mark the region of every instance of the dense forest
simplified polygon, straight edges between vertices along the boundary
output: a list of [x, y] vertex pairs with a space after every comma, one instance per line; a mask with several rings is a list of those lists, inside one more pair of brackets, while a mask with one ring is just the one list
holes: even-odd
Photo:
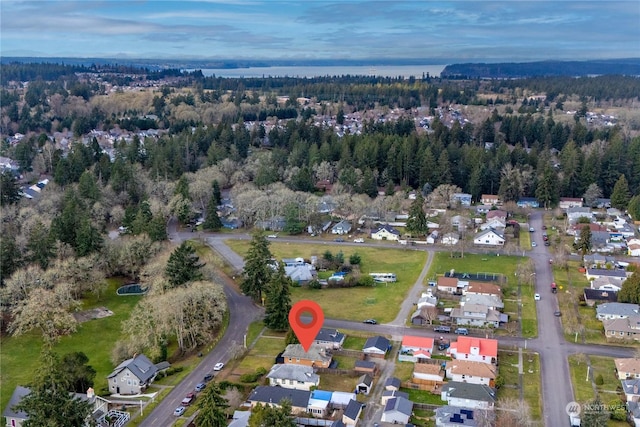
[[[640, 142], [637, 109], [640, 79], [618, 76], [572, 79], [562, 77], [513, 80], [448, 80], [424, 76], [412, 79], [347, 76], [317, 78], [229, 79], [205, 77], [200, 72], [155, 74], [141, 69], [136, 74], [139, 82], [155, 81], [153, 86], [132, 90], [113, 85], [123, 74], [67, 65], [19, 64], [10, 73], [37, 77], [24, 86], [6, 78], [2, 93], [2, 155], [17, 161], [22, 180], [8, 172], [2, 174], [3, 234], [1, 277], [5, 278], [22, 265], [36, 261], [43, 269], [63, 251], [84, 257], [106, 250], [105, 231], [122, 225], [132, 235], [147, 235], [152, 242], [166, 239], [164, 224], [171, 214], [186, 222], [216, 211], [214, 188], [230, 190], [238, 216], [245, 226], [280, 215], [305, 223], [318, 220], [316, 210], [328, 182], [339, 211], [355, 214], [377, 205], [382, 210], [403, 209], [398, 190], [420, 189], [425, 195], [442, 186], [470, 193], [476, 202], [482, 194], [499, 194], [507, 203], [524, 196], [536, 197], [544, 207], [555, 207], [560, 197], [611, 197], [615, 192], [623, 207], [640, 195]], [[45, 176], [52, 180], [36, 202], [20, 198], [20, 186], [35, 182]], [[617, 119], [596, 112], [615, 107]], [[114, 261], [111, 271], [126, 269]], [[382, 189], [387, 198], [377, 196]]]

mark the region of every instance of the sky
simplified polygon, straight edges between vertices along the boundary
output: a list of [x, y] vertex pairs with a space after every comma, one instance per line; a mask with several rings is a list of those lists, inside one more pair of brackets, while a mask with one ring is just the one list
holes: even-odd
[[302, 0], [296, 1], [210, 0], [206, 1], [120, 0], [43, 0], [33, 1], [1, 0], [0, 5], [0, 55], [5, 56], [211, 59], [385, 59], [412, 58], [432, 61], [487, 62], [512, 61], [522, 62], [549, 59], [574, 60], [640, 57], [640, 1], [581, 0], [527, 1], [508, 0], [448, 1], [401, 0], [357, 1]]

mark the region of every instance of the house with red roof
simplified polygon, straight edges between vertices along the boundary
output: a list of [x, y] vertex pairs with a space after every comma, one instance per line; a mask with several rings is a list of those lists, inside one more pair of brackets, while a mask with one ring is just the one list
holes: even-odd
[[434, 338], [413, 336], [404, 336], [401, 345], [398, 357], [399, 361], [406, 361], [415, 363], [431, 358], [434, 344]]
[[452, 342], [447, 352], [447, 355], [455, 359], [482, 362], [490, 364], [496, 364], [498, 353], [498, 341], [494, 339], [477, 338], [473, 337], [459, 336], [457, 341]]

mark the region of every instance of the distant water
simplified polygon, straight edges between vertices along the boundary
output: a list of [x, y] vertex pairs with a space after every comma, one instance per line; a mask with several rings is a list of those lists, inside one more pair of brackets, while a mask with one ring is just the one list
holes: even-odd
[[351, 75], [360, 75], [384, 77], [399, 77], [408, 78], [412, 76], [419, 78], [428, 73], [433, 77], [438, 77], [446, 65], [383, 65], [381, 66], [284, 66], [262, 67], [239, 68], [233, 69], [202, 69], [202, 73], [206, 76], [210, 76], [214, 75], [218, 77], [232, 78], [271, 77], [313, 77]]

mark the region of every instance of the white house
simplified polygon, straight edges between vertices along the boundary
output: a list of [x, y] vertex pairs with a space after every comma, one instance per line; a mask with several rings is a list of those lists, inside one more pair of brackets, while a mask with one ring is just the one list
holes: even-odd
[[502, 218], [493, 218], [480, 225], [480, 230], [484, 231], [488, 229], [504, 229], [506, 226], [506, 221], [501, 219]]
[[413, 411], [413, 402], [401, 396], [400, 396], [387, 400], [381, 419], [381, 422], [405, 425], [408, 423]]
[[433, 230], [429, 235], [426, 240], [427, 244], [435, 244], [438, 240], [439, 233], [437, 230]]
[[152, 383], [158, 373], [158, 369], [144, 354], [138, 354], [132, 358], [124, 361], [116, 367], [112, 373], [107, 377], [109, 386], [110, 393], [115, 394], [138, 394], [144, 391], [148, 385]]
[[457, 360], [447, 361], [445, 370], [447, 378], [453, 381], [460, 382], [466, 382], [476, 384], [483, 384], [493, 387], [497, 373], [497, 369], [494, 365], [481, 362], [455, 359]]
[[441, 390], [441, 399], [447, 402], [448, 405], [474, 409], [492, 409], [495, 407], [496, 395], [495, 390], [486, 385], [450, 381], [444, 385]]
[[500, 246], [504, 245], [505, 241], [504, 235], [495, 229], [488, 229], [474, 236], [474, 245], [495, 246]]
[[498, 327], [501, 322], [506, 322], [508, 319], [508, 315], [505, 315], [496, 310], [490, 308], [483, 304], [470, 304], [468, 303], [463, 306], [455, 308], [451, 311], [450, 317], [455, 321], [457, 325], [465, 325], [483, 327], [493, 326], [494, 327]]
[[455, 233], [446, 233], [445, 235], [444, 233], [442, 240], [442, 244], [447, 245], [456, 245], [459, 241], [460, 237], [459, 234]]
[[615, 302], [613, 303], [609, 303], [601, 304], [596, 307], [596, 317], [598, 320], [621, 319], [638, 316], [640, 313], [638, 304], [624, 303], [619, 303]]
[[380, 336], [375, 336], [367, 339], [363, 347], [363, 353], [367, 354], [370, 356], [375, 357], [384, 358], [391, 346], [390, 342], [387, 338]]
[[371, 233], [371, 238], [375, 240], [391, 240], [395, 241], [399, 240], [400, 234], [397, 230], [390, 226], [385, 224], [380, 226], [377, 230]]
[[496, 364], [498, 353], [498, 341], [494, 339], [479, 338], [463, 336], [459, 336], [457, 340], [451, 343], [450, 347], [447, 351], [447, 355], [455, 359], [460, 359], [474, 361], [478, 361], [490, 364]]
[[318, 387], [320, 378], [314, 371], [312, 367], [308, 366], [289, 364], [277, 364], [272, 366], [271, 370], [265, 377], [269, 379], [269, 386], [278, 386], [290, 389], [303, 390], [309, 391], [313, 387]]
[[627, 242], [628, 256], [640, 257], [640, 239], [629, 239]]
[[333, 234], [341, 235], [348, 234], [351, 230], [352, 227], [350, 222], [346, 221], [347, 220], [342, 220], [332, 227], [331, 232]]
[[400, 361], [408, 361], [416, 363], [421, 360], [430, 359], [433, 349], [434, 343], [434, 339], [429, 337], [408, 336], [404, 336], [402, 340], [401, 347], [398, 357]]

